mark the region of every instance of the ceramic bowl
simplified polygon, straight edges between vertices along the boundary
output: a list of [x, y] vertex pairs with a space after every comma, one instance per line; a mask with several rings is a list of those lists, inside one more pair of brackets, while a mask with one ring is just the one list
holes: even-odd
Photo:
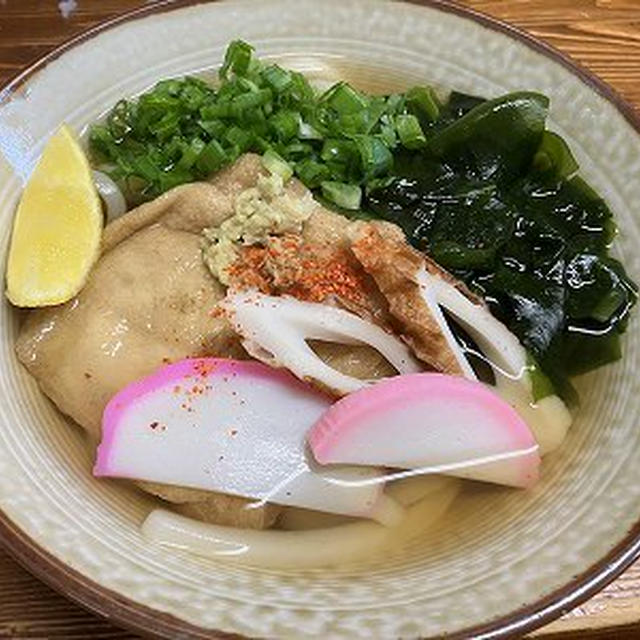
[[[638, 428], [640, 348], [637, 317], [624, 339], [624, 360], [577, 381], [584, 402], [563, 448], [543, 462], [543, 481], [532, 493], [479, 490], [462, 500], [437, 529], [392, 558], [348, 569], [304, 571], [268, 571], [224, 564], [150, 544], [142, 538], [138, 527], [154, 503], [122, 486], [91, 478], [92, 452], [85, 445], [81, 431], [57, 412], [17, 362], [13, 348], [20, 317], [4, 302], [0, 314], [0, 536], [20, 561], [49, 584], [119, 624], [167, 638], [214, 638], [230, 633], [264, 637], [378, 638], [451, 636], [502, 637], [534, 628], [581, 601], [606, 583], [635, 558], [640, 542], [640, 432]], [[92, 31], [62, 47], [22, 75], [0, 95], [0, 250], [4, 264], [14, 210], [22, 187], [48, 136], [64, 121], [80, 131], [121, 97], [134, 95], [160, 79], [217, 66], [228, 41], [239, 37], [254, 43], [259, 53], [323, 79], [345, 78], [369, 89], [386, 90], [426, 81], [489, 97], [515, 89], [539, 90], [551, 98], [550, 126], [566, 137], [580, 163], [583, 176], [602, 193], [616, 215], [621, 231], [614, 247], [635, 279], [640, 280], [640, 180], [640, 140], [637, 121], [607, 87], [544, 45], [508, 27], [448, 4], [339, 0], [270, 0], [262, 2], [158, 3]]]

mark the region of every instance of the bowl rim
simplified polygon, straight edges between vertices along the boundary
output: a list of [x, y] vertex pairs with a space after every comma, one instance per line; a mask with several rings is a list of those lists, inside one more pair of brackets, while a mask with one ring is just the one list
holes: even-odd
[[[0, 508], [0, 544], [23, 567], [47, 585], [89, 611], [104, 617], [122, 627], [148, 636], [171, 639], [177, 637], [199, 640], [230, 640], [244, 637], [237, 634], [202, 627], [135, 601], [86, 577], [46, 550], [27, 534]], [[640, 557], [640, 518], [616, 546], [606, 555], [567, 583], [541, 599], [518, 608], [506, 615], [446, 635], [451, 640], [470, 638], [477, 640], [492, 640], [520, 636], [551, 622], [588, 599], [611, 582]], [[400, 0], [407, 3], [426, 7], [468, 19], [488, 29], [504, 34], [565, 67], [598, 94], [613, 105], [640, 136], [640, 114], [635, 107], [604, 81], [568, 55], [516, 26], [450, 0]], [[160, 0], [125, 12], [76, 34], [33, 62], [0, 87], [0, 106], [47, 65], [78, 45], [107, 30], [127, 22], [189, 6], [211, 3], [218, 0]]]

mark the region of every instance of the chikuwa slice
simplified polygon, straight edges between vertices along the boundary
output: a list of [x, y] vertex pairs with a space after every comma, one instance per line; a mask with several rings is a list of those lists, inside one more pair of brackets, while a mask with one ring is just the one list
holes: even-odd
[[271, 296], [250, 290], [241, 293], [229, 294], [219, 306], [227, 313], [233, 327], [243, 338], [243, 346], [251, 356], [272, 366], [286, 368], [300, 379], [311, 382], [333, 394], [340, 396], [372, 384], [375, 380], [362, 380], [339, 372], [327, 364], [312, 350], [307, 341], [314, 339], [346, 344], [360, 344], [372, 346], [401, 374], [420, 372], [422, 368], [403, 341], [374, 324], [346, 310], [319, 303], [304, 301], [288, 296]]
[[329, 408], [311, 430], [308, 440], [315, 459], [321, 464], [381, 465], [424, 473], [440, 473], [516, 487], [530, 487], [537, 481], [540, 459], [536, 442], [529, 428], [512, 407], [484, 384], [455, 376], [433, 373], [421, 373], [390, 378], [344, 397]]
[[398, 503], [383, 493], [383, 470], [367, 467], [354, 467], [315, 471], [307, 464], [305, 446], [307, 431], [331, 405], [331, 399], [299, 381], [287, 372], [275, 370], [261, 363], [226, 359], [203, 358], [184, 360], [164, 367], [152, 375], [126, 387], [112, 398], [104, 412], [102, 438], [94, 471], [95, 476], [121, 477], [226, 493], [256, 499], [256, 505], [268, 502], [372, 519], [391, 524], [400, 517], [402, 510]]

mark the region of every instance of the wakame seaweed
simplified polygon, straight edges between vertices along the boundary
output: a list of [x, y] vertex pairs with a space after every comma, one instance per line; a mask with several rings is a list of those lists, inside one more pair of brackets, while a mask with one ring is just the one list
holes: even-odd
[[503, 96], [491, 101], [469, 100], [470, 108], [454, 113], [452, 108], [443, 109], [440, 121], [433, 124], [425, 146], [417, 152], [402, 151], [396, 156], [395, 179], [389, 184], [368, 194], [362, 206], [371, 213], [401, 225], [413, 245], [427, 253], [484, 297], [493, 313], [514, 332], [555, 386], [568, 399], [573, 395], [568, 378], [616, 360], [621, 355], [619, 338], [626, 328], [629, 313], [637, 299], [637, 289], [619, 262], [608, 255], [616, 230], [612, 215], [604, 200], [576, 174], [578, 166], [562, 138], [544, 129], [548, 99], [537, 94], [525, 92]]

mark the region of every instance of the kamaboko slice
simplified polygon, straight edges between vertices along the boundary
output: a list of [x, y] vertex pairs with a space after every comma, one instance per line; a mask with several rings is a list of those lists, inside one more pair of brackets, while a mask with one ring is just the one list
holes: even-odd
[[425, 373], [390, 378], [343, 398], [330, 407], [309, 432], [309, 444], [315, 458], [320, 464], [352, 464], [375, 465], [414, 470], [418, 473], [440, 473], [516, 487], [531, 487], [537, 480], [540, 460], [537, 443], [526, 424], [511, 406], [483, 384], [456, 376], [434, 373]]
[[287, 372], [274, 370], [258, 362], [204, 358], [184, 360], [164, 367], [150, 376], [131, 384], [114, 396], [104, 411], [102, 439], [94, 469], [95, 476], [121, 477], [213, 491], [252, 498], [260, 505], [265, 501], [335, 513], [371, 518], [390, 524], [401, 514], [401, 506], [383, 493], [383, 471], [369, 467], [338, 468], [317, 472], [309, 467], [305, 455], [305, 439], [309, 428], [332, 405], [329, 398], [297, 380]]
[[309, 381], [337, 395], [344, 395], [375, 382], [374, 380], [363, 380], [341, 373], [324, 363], [308, 344], [308, 340], [321, 340], [347, 344], [364, 344], [376, 349], [400, 374], [415, 373], [423, 370], [402, 341], [371, 322], [365, 321], [353, 313], [323, 304], [303, 301], [287, 296], [278, 297], [266, 295], [255, 291], [248, 291], [227, 296], [220, 306], [226, 311], [235, 330], [244, 338], [243, 345], [253, 357], [274, 367], [285, 367], [300, 379]]

